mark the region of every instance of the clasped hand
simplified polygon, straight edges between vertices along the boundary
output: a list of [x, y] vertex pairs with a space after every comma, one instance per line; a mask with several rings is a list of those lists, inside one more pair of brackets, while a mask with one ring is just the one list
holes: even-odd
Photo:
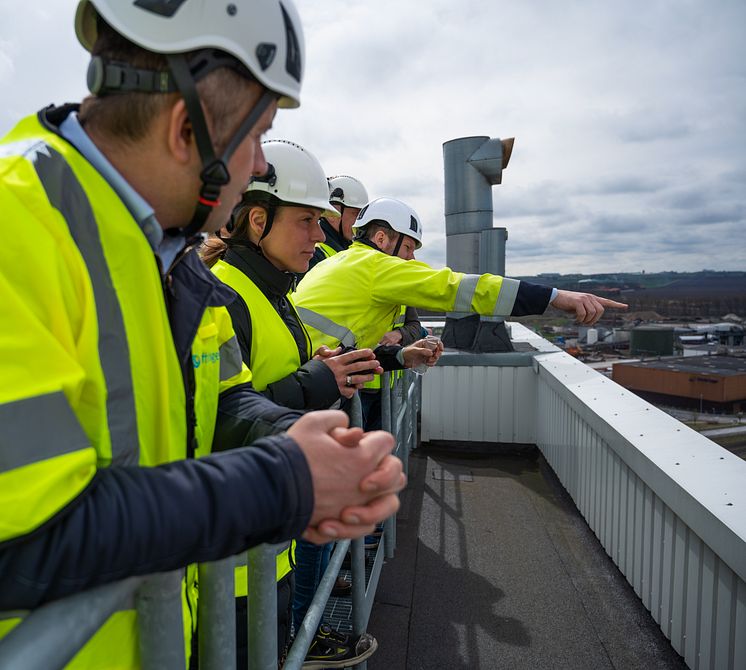
[[340, 538], [357, 538], [373, 532], [375, 525], [394, 514], [399, 508], [398, 492], [404, 488], [406, 480], [400, 459], [391, 454], [395, 444], [393, 436], [385, 431], [364, 432], [359, 428], [348, 428], [348, 416], [337, 409], [311, 412], [303, 416], [287, 432], [299, 445], [307, 460], [313, 482], [314, 496], [314, 507], [309, 525], [303, 535], [304, 539], [321, 544]]

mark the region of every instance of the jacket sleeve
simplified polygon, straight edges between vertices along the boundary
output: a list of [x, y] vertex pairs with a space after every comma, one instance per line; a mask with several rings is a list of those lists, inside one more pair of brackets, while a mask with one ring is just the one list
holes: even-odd
[[419, 320], [419, 316], [416, 308], [407, 306], [405, 311], [404, 318], [404, 322], [400, 329], [402, 335], [402, 339], [400, 343], [403, 346], [407, 346], [420, 339], [423, 337], [422, 330], [422, 326]]
[[312, 410], [329, 408], [332, 404], [340, 398], [339, 390], [333, 373], [329, 367], [321, 361], [311, 359], [294, 372], [268, 386], [262, 393], [268, 398], [279, 405], [297, 410]]
[[241, 384], [232, 387], [220, 394], [218, 405], [215, 431], [213, 441], [213, 451], [223, 451], [248, 445], [259, 438], [285, 431], [301, 416], [301, 412], [277, 404], [254, 389], [251, 384]]
[[402, 350], [402, 347], [398, 345], [380, 345], [374, 349], [374, 353], [384, 371], [388, 371], [404, 369], [405, 366], [400, 363], [396, 355]]
[[543, 313], [547, 308], [551, 294], [551, 288], [490, 274], [479, 275], [456, 272], [448, 268], [434, 269], [422, 262], [415, 260], [408, 261], [380, 253], [375, 256], [373, 273], [369, 278], [369, 288], [373, 300], [389, 304], [405, 304], [424, 309], [449, 312], [473, 312], [490, 316], [518, 316]]
[[192, 563], [228, 557], [263, 542], [277, 543], [299, 535], [308, 524], [313, 506], [313, 487], [307, 463], [297, 444], [285, 435], [260, 440], [250, 447], [155, 467], [113, 467], [100, 469], [86, 488], [70, 504], [35, 532], [0, 545], [0, 610], [29, 609], [53, 599], [130, 576], [172, 570]]

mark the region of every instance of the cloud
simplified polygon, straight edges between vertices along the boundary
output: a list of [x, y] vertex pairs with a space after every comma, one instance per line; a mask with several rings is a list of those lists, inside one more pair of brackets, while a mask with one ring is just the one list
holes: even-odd
[[11, 50], [11, 43], [6, 41], [0, 40], [0, 85], [2, 85], [11, 78], [14, 72], [14, 65]]
[[[307, 63], [301, 109], [279, 113], [270, 136], [295, 140], [315, 153], [328, 173], [350, 173], [363, 180], [372, 196], [393, 195], [411, 204], [424, 220], [425, 244], [418, 256], [438, 266], [446, 261], [442, 143], [462, 136], [516, 137], [515, 148], [501, 185], [493, 188], [494, 225], [508, 228], [507, 265], [510, 272], [697, 269], [705, 264], [722, 269], [746, 268], [746, 39], [746, 4], [732, 0], [697, 3], [633, 0], [622, 4], [540, 0], [528, 3], [434, 0], [424, 3], [379, 0], [375, 3], [296, 0], [306, 29]], [[0, 0], [0, 80], [6, 93], [0, 113], [0, 132], [6, 132], [18, 118], [49, 103], [80, 99], [84, 94], [87, 57], [72, 33], [73, 2], [53, 0], [18, 11], [16, 3]]]

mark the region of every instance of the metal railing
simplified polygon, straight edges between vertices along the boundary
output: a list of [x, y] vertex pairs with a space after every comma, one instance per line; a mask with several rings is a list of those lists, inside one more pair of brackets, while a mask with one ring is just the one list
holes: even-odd
[[[183, 669], [186, 665], [181, 596], [183, 570], [128, 579], [95, 588], [42, 606], [29, 612], [0, 612], [0, 620], [23, 618], [0, 642], [0, 669], [51, 670], [64, 667], [116, 611], [137, 609], [140, 661], [145, 670]], [[277, 625], [276, 558], [279, 546], [262, 545], [238, 556], [199, 565], [200, 607], [198, 638], [200, 670], [223, 670], [236, 667], [236, 623], [234, 589], [234, 568], [239, 565], [248, 565], [248, 670], [274, 670], [277, 665]], [[294, 670], [301, 667], [322, 617], [345, 554], [351, 546], [352, 602], [352, 633], [359, 636], [367, 627], [384, 558], [393, 558], [395, 546], [395, 516], [384, 523], [384, 530], [367, 580], [364, 539], [337, 542], [328, 566], [306, 615], [295, 637], [284, 666], [285, 670]], [[406, 472], [409, 451], [417, 444], [418, 381], [414, 373], [406, 371], [396, 377], [392, 386], [387, 372], [382, 379], [382, 420], [384, 428], [394, 433], [397, 442], [396, 453], [403, 461]], [[356, 394], [352, 402], [351, 425], [362, 425], [360, 401]]]

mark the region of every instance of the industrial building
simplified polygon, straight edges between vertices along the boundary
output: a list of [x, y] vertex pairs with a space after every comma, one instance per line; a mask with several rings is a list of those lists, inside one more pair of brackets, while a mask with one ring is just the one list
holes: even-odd
[[723, 412], [738, 412], [746, 408], [746, 358], [726, 356], [692, 356], [620, 363], [613, 366], [612, 375], [613, 380], [651, 402], [662, 404], [669, 404]]

